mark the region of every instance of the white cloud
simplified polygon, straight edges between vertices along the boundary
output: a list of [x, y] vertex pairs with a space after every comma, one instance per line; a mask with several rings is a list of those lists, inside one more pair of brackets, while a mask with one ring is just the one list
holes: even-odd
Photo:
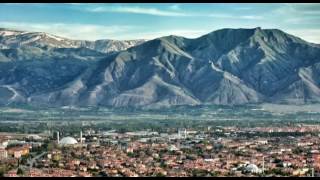
[[0, 27], [32, 32], [44, 32], [63, 37], [79, 40], [86, 40], [109, 39], [125, 40], [136, 39], [152, 39], [164, 36], [172, 35], [183, 36], [189, 38], [195, 38], [207, 33], [210, 31], [202, 30], [196, 30], [174, 29], [162, 31], [154, 31], [144, 32], [138, 31], [139, 27], [135, 26], [107, 26], [87, 24], [75, 24], [53, 23], [30, 23], [8, 22], [0, 22]]
[[175, 4], [170, 6], [169, 5], [169, 9], [174, 10], [181, 10], [180, 5], [179, 4]]
[[171, 11], [156, 9], [158, 8], [148, 8], [136, 6], [103, 6], [85, 9], [90, 12], [102, 13], [105, 12], [128, 13], [139, 14], [144, 14], [158, 16], [165, 16], [184, 17], [210, 17], [221, 18], [236, 19], [255, 20], [259, 20], [264, 18], [260, 16], [250, 15], [244, 15], [238, 16], [240, 15], [224, 14], [207, 14], [199, 12], [200, 13], [190, 12], [189, 13], [182, 11], [182, 10], [179, 5], [175, 4], [168, 7], [172, 10]]
[[316, 43], [320, 43], [320, 29], [297, 29], [291, 30], [289, 29], [285, 31], [288, 33], [294, 35], [303, 39], [309, 42]]
[[78, 3], [65, 3], [63, 4], [76, 6], [84, 5], [86, 4]]
[[305, 24], [313, 25], [318, 24], [318, 23], [320, 20], [320, 16], [316, 16], [306, 17], [299, 16], [297, 17], [292, 17], [292, 18], [290, 17], [283, 20], [283, 21], [292, 25], [307, 25]]
[[162, 31], [148, 32], [134, 33], [134, 36], [133, 34], [129, 34], [127, 35], [137, 37], [137, 39], [152, 39], [160, 37], [172, 35], [181, 36], [188, 38], [196, 38], [201, 36], [211, 31], [212, 30], [192, 30], [176, 29], [172, 29], [170, 30]]
[[236, 7], [233, 9], [238, 10], [250, 10], [254, 8], [250, 7]]
[[[136, 39], [152, 39], [164, 36], [172, 35], [183, 36], [189, 38], [196, 38], [213, 31], [215, 28], [199, 29], [172, 29], [160, 31], [153, 31], [145, 32], [139, 31], [141, 27], [135, 26], [124, 26], [116, 25], [108, 26], [88, 24], [75, 24], [53, 23], [31, 23], [9, 22], [0, 22], [0, 27], [4, 28], [8, 28], [33, 32], [45, 32], [67, 38], [81, 40], [113, 39], [123, 40]], [[292, 34], [305, 40], [309, 42], [320, 43], [320, 29], [283, 29], [286, 33]], [[229, 28], [240, 28], [238, 27], [230, 26]], [[244, 28], [254, 28], [250, 26], [251, 27], [241, 27]]]
[[241, 15], [241, 16], [226, 14], [211, 14], [207, 15], [210, 17], [221, 18], [236, 19], [240, 19], [253, 20], [259, 20], [264, 18], [262, 16], [248, 15]]
[[306, 11], [302, 12], [302, 14], [307, 15], [320, 15], [320, 9], [317, 11]]
[[240, 19], [256, 20], [260, 20], [264, 18], [261, 16], [247, 15], [243, 15], [245, 16], [239, 16]]
[[116, 25], [108, 26], [88, 24], [75, 24], [53, 23], [30, 23], [10, 22], [0, 22], [0, 27], [34, 32], [44, 32], [72, 39], [86, 40], [107, 39], [112, 39], [131, 30], [136, 27], [130, 26], [120, 26]]
[[97, 7], [88, 9], [88, 11], [93, 12], [109, 12], [126, 13], [143, 14], [159, 16], [189, 16], [188, 14], [180, 12], [169, 11], [157, 9], [155, 8], [146, 8], [135, 6], [112, 6], [108, 7], [102, 6], [101, 7]]
[[294, 16], [311, 15], [319, 15], [320, 13], [320, 4], [314, 3], [303, 3], [293, 4], [288, 3], [290, 4], [284, 4], [284, 6], [281, 6], [273, 11], [273, 12], [281, 15]]
[[220, 18], [232, 18], [233, 16], [229, 14], [210, 14], [207, 16], [211, 17]]

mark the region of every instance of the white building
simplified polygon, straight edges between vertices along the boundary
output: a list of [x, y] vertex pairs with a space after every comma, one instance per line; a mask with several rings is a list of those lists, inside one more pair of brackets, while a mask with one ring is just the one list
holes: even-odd
[[174, 145], [170, 145], [168, 149], [170, 151], [178, 151], [179, 149]]
[[66, 137], [62, 138], [59, 142], [59, 145], [64, 145], [62, 146], [67, 145], [73, 145], [78, 144], [77, 140], [72, 137]]
[[245, 167], [245, 171], [252, 173], [256, 173], [257, 174], [262, 173], [262, 170], [259, 168], [254, 164], [249, 164]]
[[0, 149], [0, 160], [5, 159], [9, 156], [8, 155], [7, 150], [4, 149]]
[[8, 141], [4, 141], [0, 142], [0, 148], [6, 149], [5, 148], [7, 147], [8, 143]]
[[27, 138], [30, 139], [36, 140], [40, 140], [43, 138], [41, 136], [34, 134], [30, 134], [32, 135], [28, 135]]

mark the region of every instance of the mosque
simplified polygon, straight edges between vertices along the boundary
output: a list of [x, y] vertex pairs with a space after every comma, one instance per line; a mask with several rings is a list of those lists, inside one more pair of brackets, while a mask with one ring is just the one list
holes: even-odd
[[61, 145], [73, 145], [78, 144], [78, 141], [72, 137], [65, 137], [61, 139], [58, 144]]
[[84, 138], [82, 136], [82, 130], [80, 133], [80, 145], [78, 142], [75, 138], [68, 136], [69, 137], [65, 137], [60, 140], [59, 136], [59, 132], [57, 132], [57, 142], [59, 146], [69, 146], [82, 145], [83, 143]]

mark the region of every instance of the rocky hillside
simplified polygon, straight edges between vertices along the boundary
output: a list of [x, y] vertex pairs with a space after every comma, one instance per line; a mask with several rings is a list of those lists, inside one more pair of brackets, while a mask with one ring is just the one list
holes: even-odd
[[153, 107], [177, 105], [217, 104], [230, 105], [265, 102], [282, 103], [311, 103], [320, 101], [320, 50], [319, 45], [310, 43], [277, 29], [267, 29], [255, 28], [253, 29], [221, 29], [195, 39], [191, 39], [175, 36], [167, 36], [144, 42], [140, 41], [111, 41], [99, 40], [94, 42], [80, 41], [71, 41], [51, 35], [44, 34], [35, 36], [31, 33], [2, 31], [0, 35], [0, 100], [0, 104], [4, 105], [12, 103], [26, 103], [36, 105], [62, 106], [71, 105], [80, 106]]

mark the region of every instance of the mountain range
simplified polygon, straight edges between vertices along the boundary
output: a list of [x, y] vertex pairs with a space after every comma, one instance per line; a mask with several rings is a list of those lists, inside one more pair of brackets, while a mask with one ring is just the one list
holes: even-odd
[[171, 35], [150, 40], [130, 40], [126, 41], [108, 40], [87, 41], [67, 39], [46, 33], [18, 31], [0, 28], [0, 106], [19, 103], [41, 106], [101, 106], [124, 107], [158, 107], [178, 105], [199, 105], [204, 104], [237, 105], [265, 102], [295, 104], [316, 103], [320, 102], [320, 45], [308, 42], [277, 29], [263, 29], [259, 27], [251, 29], [220, 29], [194, 39]]

